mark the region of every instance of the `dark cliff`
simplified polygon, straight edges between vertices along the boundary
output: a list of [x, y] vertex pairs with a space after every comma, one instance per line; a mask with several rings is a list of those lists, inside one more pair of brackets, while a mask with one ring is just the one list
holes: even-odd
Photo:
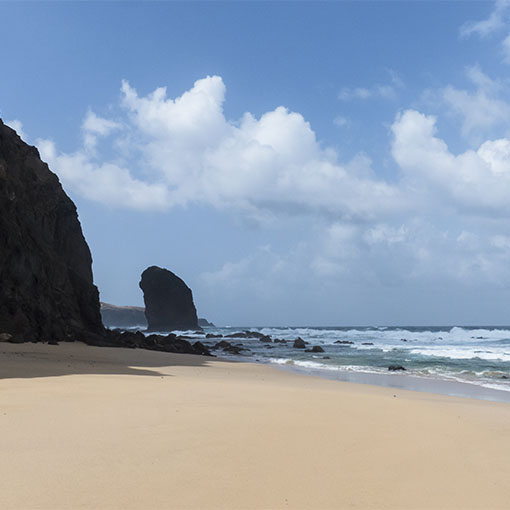
[[8, 333], [25, 341], [76, 340], [87, 340], [91, 334], [104, 334], [100, 313], [98, 290], [94, 285], [91, 267], [92, 259], [79, 222], [75, 205], [65, 193], [57, 177], [40, 158], [37, 149], [24, 143], [17, 134], [0, 120], [0, 333]]
[[149, 331], [166, 331], [195, 329], [199, 328], [197, 314], [193, 299], [191, 290], [183, 280], [170, 271], [156, 266], [151, 266], [142, 273], [140, 287], [144, 293], [145, 311]]

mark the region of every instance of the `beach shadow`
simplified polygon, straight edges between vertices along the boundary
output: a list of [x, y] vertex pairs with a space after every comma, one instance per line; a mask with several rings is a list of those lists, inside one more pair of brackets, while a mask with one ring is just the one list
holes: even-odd
[[168, 353], [141, 349], [134, 349], [103, 347], [93, 347], [77, 342], [70, 342], [57, 345], [27, 343], [23, 344], [0, 343], [0, 379], [50, 377], [70, 375], [127, 375], [169, 377], [174, 377], [167, 369], [178, 366], [201, 367], [205, 368], [217, 358], [197, 355]]

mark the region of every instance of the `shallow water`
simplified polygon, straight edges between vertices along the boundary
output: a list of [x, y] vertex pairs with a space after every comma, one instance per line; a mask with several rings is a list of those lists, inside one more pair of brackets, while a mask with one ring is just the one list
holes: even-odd
[[[266, 344], [257, 339], [229, 338], [230, 342], [251, 349], [242, 356], [228, 356], [234, 358], [273, 364], [295, 370], [337, 379], [372, 383], [414, 389], [433, 386], [444, 390], [439, 393], [444, 393], [502, 400], [510, 399], [510, 327], [311, 327], [207, 328], [206, 332], [226, 335], [246, 330], [257, 331], [275, 338], [287, 340], [287, 344], [277, 343]], [[311, 346], [318, 345], [324, 349], [325, 353], [308, 353], [292, 347], [293, 339], [300, 337]], [[388, 365], [401, 365], [406, 368], [406, 372], [388, 373]], [[212, 344], [217, 340], [204, 340], [204, 334], [181, 332]], [[460, 386], [452, 383], [462, 383], [470, 385], [461, 391]], [[349, 344], [339, 344], [338, 341], [353, 342]], [[219, 351], [215, 354], [229, 355]]]

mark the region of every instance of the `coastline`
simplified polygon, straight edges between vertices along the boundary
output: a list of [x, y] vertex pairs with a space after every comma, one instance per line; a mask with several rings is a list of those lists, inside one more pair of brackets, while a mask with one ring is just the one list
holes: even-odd
[[80, 343], [54, 345], [38, 344], [1, 344], [0, 412], [0, 507], [10, 509], [224, 508], [506, 508], [510, 499], [510, 408], [508, 404], [338, 381], [292, 373], [268, 365], [140, 350], [88, 347]]
[[422, 392], [455, 397], [484, 400], [503, 403], [510, 403], [510, 391], [490, 388], [473, 383], [429, 377], [422, 377], [402, 372], [383, 374], [358, 371], [350, 371], [342, 368], [323, 370], [308, 368], [303, 368], [286, 364], [262, 363], [283, 370], [306, 376], [314, 376], [334, 381], [383, 387], [416, 392]]

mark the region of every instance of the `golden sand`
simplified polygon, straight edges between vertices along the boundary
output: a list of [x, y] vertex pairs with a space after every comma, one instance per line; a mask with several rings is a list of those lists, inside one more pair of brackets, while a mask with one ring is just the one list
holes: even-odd
[[0, 343], [0, 509], [278, 509], [282, 508], [323, 509], [417, 509], [510, 509], [510, 405], [339, 382], [292, 374], [266, 366], [138, 350], [95, 348], [76, 343], [56, 346], [31, 344], [13, 345]]

